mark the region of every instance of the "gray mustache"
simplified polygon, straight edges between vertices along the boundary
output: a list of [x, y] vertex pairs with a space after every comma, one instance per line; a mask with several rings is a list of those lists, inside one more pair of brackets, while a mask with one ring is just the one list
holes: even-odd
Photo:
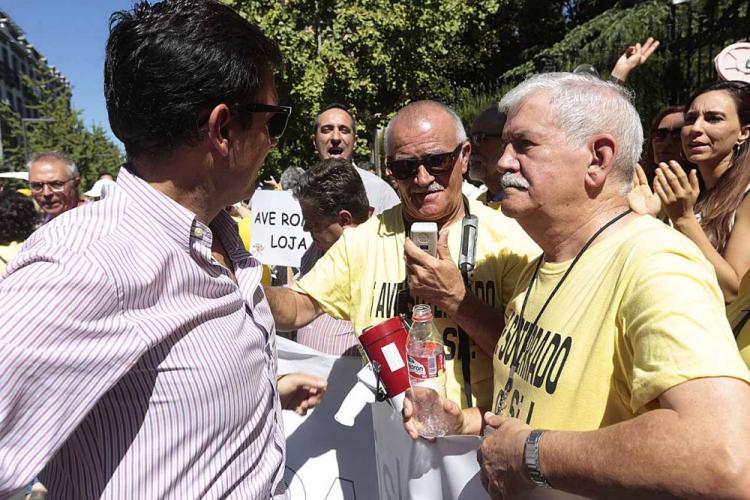
[[500, 181], [500, 185], [502, 188], [506, 188], [510, 187], [515, 188], [527, 189], [531, 186], [523, 177], [507, 172], [502, 175]]
[[433, 181], [432, 183], [422, 190], [418, 192], [414, 192], [415, 194], [430, 193], [437, 192], [445, 190], [445, 187], [438, 183]]

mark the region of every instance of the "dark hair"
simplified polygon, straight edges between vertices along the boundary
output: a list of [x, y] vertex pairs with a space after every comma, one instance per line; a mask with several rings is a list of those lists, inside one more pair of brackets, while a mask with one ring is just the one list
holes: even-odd
[[336, 216], [340, 210], [346, 210], [350, 212], [357, 223], [364, 223], [369, 218], [369, 203], [362, 180], [350, 161], [337, 158], [330, 158], [322, 161], [309, 169], [300, 177], [297, 185], [293, 191], [295, 197], [299, 200], [308, 200], [314, 202], [318, 210], [323, 217], [331, 218]]
[[[658, 165], [654, 163], [653, 156], [653, 147], [652, 142], [653, 136], [658, 127], [660, 122], [668, 115], [676, 113], [684, 114], [684, 106], [680, 105], [671, 105], [666, 107], [661, 108], [654, 117], [651, 123], [642, 158], [642, 164], [649, 180], [649, 185], [653, 184], [655, 172]], [[696, 167], [689, 163], [686, 159], [681, 157], [677, 159], [687, 172]]]
[[25, 241], [34, 230], [38, 222], [39, 217], [32, 200], [14, 191], [5, 190], [0, 192], [0, 245], [7, 245], [12, 242], [20, 242]]
[[313, 124], [313, 134], [317, 134], [320, 118], [320, 116], [327, 111], [333, 109], [339, 109], [345, 111], [350, 117], [352, 121], [352, 131], [356, 136], [356, 121], [353, 115], [345, 105], [338, 103], [331, 103], [324, 107], [317, 115]]
[[[719, 253], [723, 254], [730, 235], [736, 210], [742, 202], [750, 182], [750, 139], [740, 144], [733, 152], [730, 167], [718, 180], [716, 185], [710, 190], [702, 191], [694, 209], [701, 214], [701, 226], [709, 240]], [[738, 81], [722, 81], [711, 85], [693, 94], [685, 107], [686, 112], [692, 103], [698, 96], [711, 91], [722, 91], [727, 93], [733, 100], [739, 120], [740, 126], [750, 125], [750, 84]]]
[[117, 11], [110, 17], [110, 33], [106, 48], [105, 73], [105, 94], [110, 124], [114, 134], [123, 142], [129, 158], [168, 152], [183, 144], [194, 144], [201, 138], [200, 123], [201, 115], [220, 103], [226, 103], [241, 126], [248, 126], [251, 114], [240, 115], [234, 106], [252, 102], [273, 68], [281, 65], [281, 55], [277, 44], [266, 37], [259, 28], [244, 19], [230, 8], [214, 0], [165, 0], [151, 5], [145, 1], [135, 4], [131, 11]]

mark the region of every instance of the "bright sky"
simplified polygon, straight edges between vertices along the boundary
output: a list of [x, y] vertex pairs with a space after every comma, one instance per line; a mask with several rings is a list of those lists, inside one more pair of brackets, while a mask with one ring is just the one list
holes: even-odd
[[111, 12], [130, 8], [134, 0], [2, 0], [0, 6], [26, 34], [27, 40], [54, 66], [71, 82], [73, 107], [81, 111], [86, 126], [97, 124], [103, 127], [115, 143], [122, 148], [121, 144], [110, 131], [103, 94], [103, 75], [104, 49], [108, 32], [108, 20]]

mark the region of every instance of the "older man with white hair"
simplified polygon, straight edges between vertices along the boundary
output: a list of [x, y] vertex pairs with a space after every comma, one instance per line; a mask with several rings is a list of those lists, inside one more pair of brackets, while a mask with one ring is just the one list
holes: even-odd
[[506, 313], [506, 325], [494, 352], [495, 414], [485, 415], [483, 423], [477, 412], [464, 412], [464, 427], [486, 428], [480, 455], [484, 483], [493, 497], [510, 498], [535, 485], [549, 486], [575, 494], [600, 498], [689, 497], [746, 498], [750, 489], [750, 397], [749, 374], [740, 357], [725, 315], [722, 296], [712, 268], [692, 242], [656, 219], [631, 213], [626, 196], [644, 138], [639, 117], [626, 92], [620, 86], [583, 75], [556, 73], [535, 76], [508, 93], [499, 106], [508, 115], [502, 136], [508, 142], [498, 163], [506, 196], [501, 211], [516, 219], [545, 252], [523, 272]]
[[75, 164], [66, 154], [56, 151], [49, 151], [35, 154], [28, 163], [27, 167], [29, 178], [29, 186], [32, 196], [39, 206], [43, 214], [43, 222], [47, 222], [61, 214], [76, 207], [80, 203], [79, 196], [79, 189], [80, 178], [78, 170]]

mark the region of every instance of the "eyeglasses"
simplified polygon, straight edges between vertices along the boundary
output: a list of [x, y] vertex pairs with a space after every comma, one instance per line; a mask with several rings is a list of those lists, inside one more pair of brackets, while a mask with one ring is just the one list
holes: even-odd
[[282, 136], [287, 126], [289, 117], [291, 113], [291, 106], [286, 106], [274, 105], [255, 103], [235, 104], [235, 106], [241, 111], [253, 113], [265, 112], [272, 113], [266, 124], [269, 136], [277, 140]]
[[28, 182], [29, 187], [32, 192], [42, 192], [45, 186], [48, 186], [52, 192], [59, 192], [63, 191], [67, 183], [73, 180], [73, 177], [64, 181], [57, 180], [53, 181], [45, 182]]
[[670, 128], [659, 128], [654, 130], [652, 134], [652, 140], [665, 141], [667, 138], [676, 139], [680, 138], [681, 128], [668, 129]]
[[461, 143], [451, 152], [433, 154], [418, 158], [411, 158], [395, 160], [388, 158], [386, 164], [393, 177], [398, 180], [404, 180], [412, 178], [415, 176], [420, 165], [424, 166], [429, 173], [434, 176], [443, 175], [452, 171], [456, 156], [464, 145]]
[[501, 135], [495, 134], [490, 134], [483, 132], [478, 132], [472, 133], [469, 137], [471, 144], [476, 146], [480, 146], [489, 138], [501, 138]]

